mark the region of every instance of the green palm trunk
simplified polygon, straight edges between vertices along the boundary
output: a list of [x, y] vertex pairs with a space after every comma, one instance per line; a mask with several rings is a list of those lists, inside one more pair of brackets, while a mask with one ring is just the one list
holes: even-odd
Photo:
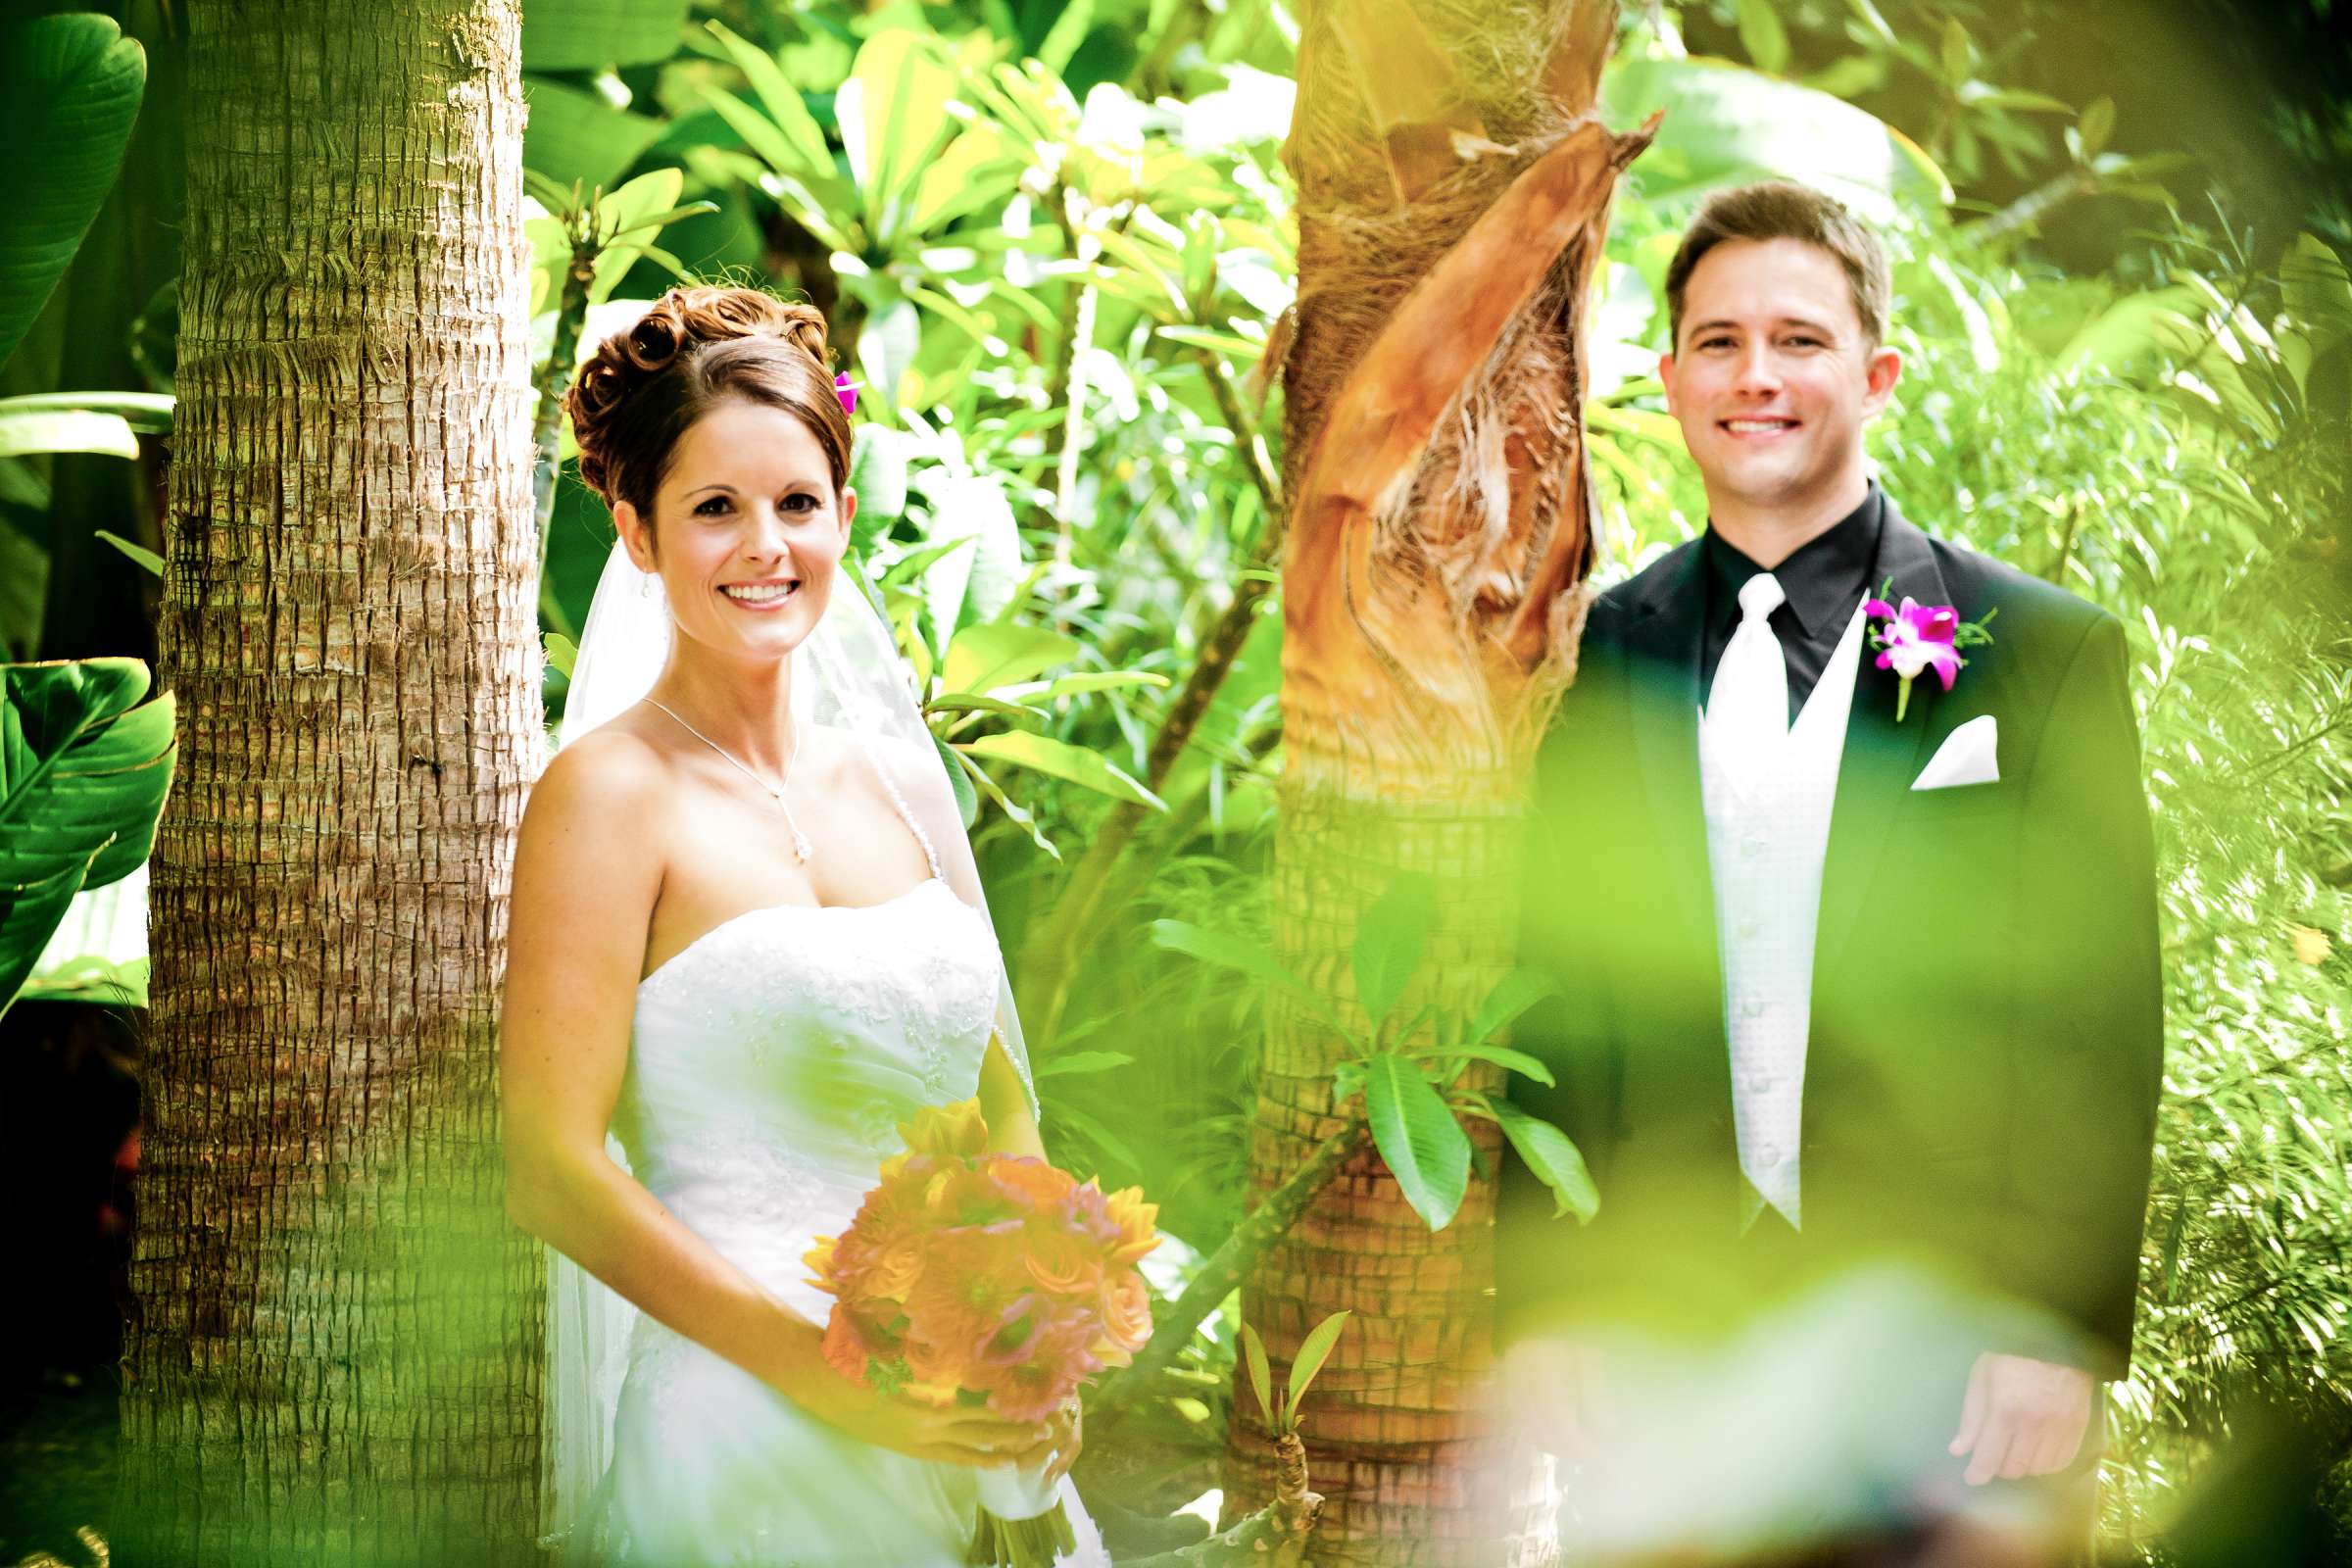
[[[1286, 157], [1298, 185], [1300, 259], [1296, 341], [1284, 366], [1292, 503], [1284, 564], [1284, 770], [1276, 858], [1274, 957], [1315, 986], [1344, 1025], [1361, 1027], [1350, 974], [1360, 917], [1401, 872], [1426, 873], [1435, 889], [1427, 960], [1395, 1015], [1469, 1014], [1514, 962], [1524, 778], [1542, 729], [1572, 670], [1591, 538], [1580, 404], [1582, 320], [1615, 177], [1647, 136], [1615, 137], [1589, 118], [1616, 17], [1609, 0], [1519, 0], [1484, 7], [1324, 0], [1301, 15], [1299, 93]], [[1534, 1469], [1497, 1451], [1480, 1388], [1490, 1360], [1494, 1126], [1470, 1123], [1481, 1165], [1454, 1219], [1432, 1234], [1370, 1149], [1353, 1160], [1244, 1287], [1244, 1316], [1264, 1337], [1279, 1385], [1306, 1330], [1339, 1308], [1354, 1313], [1302, 1407], [1309, 1473], [1326, 1501], [1312, 1555], [1325, 1563], [1465, 1564], [1530, 1559], [1547, 1548], [1550, 1523]], [[1346, 1044], [1280, 993], [1270, 999], [1251, 1152], [1252, 1191], [1270, 1193], [1336, 1128], [1329, 1076]], [[1225, 1495], [1229, 1514], [1260, 1506], [1272, 1488], [1272, 1454], [1261, 1434], [1236, 1420]], [[1473, 1086], [1499, 1087], [1500, 1072], [1473, 1064]]]
[[534, 616], [518, 15], [513, 0], [190, 6], [181, 331], [160, 637], [162, 675], [183, 714], [179, 777], [153, 855], [152, 1023], [116, 1538], [122, 1560], [145, 1564], [526, 1561], [537, 1513], [537, 1255], [504, 1220], [495, 1097], [496, 1010], [514, 830], [543, 751]]
[[[1315, 1561], [1447, 1563], [1485, 1561], [1496, 1535], [1527, 1533], [1508, 1521], [1510, 1478], [1480, 1409], [1474, 1381], [1489, 1359], [1494, 1183], [1476, 1179], [1452, 1223], [1433, 1235], [1369, 1147], [1352, 1158], [1303, 1219], [1266, 1252], [1243, 1291], [1244, 1319], [1260, 1331], [1281, 1381], [1307, 1331], [1336, 1309], [1354, 1314], [1301, 1407], [1313, 1486], [1327, 1497], [1314, 1553]], [[1304, 787], [1295, 773], [1284, 789], [1275, 899], [1276, 958], [1342, 1004], [1342, 1022], [1362, 1028], [1346, 980], [1356, 922], [1399, 871], [1424, 871], [1435, 883], [1428, 961], [1403, 1006], [1472, 1011], [1508, 967], [1517, 913], [1511, 874], [1524, 829], [1513, 804], [1348, 802]], [[1337, 1130], [1330, 1072], [1344, 1049], [1324, 1026], [1279, 996], [1271, 998], [1250, 1151], [1253, 1202]], [[1254, 1507], [1273, 1494], [1274, 1445], [1254, 1424], [1238, 1421], [1226, 1494], [1232, 1507]], [[1492, 1122], [1468, 1124], [1481, 1161], [1494, 1159], [1501, 1141]], [[1475, 1083], [1498, 1088], [1501, 1069], [1474, 1065]], [[1252, 1408], [1237, 1382], [1235, 1409]]]

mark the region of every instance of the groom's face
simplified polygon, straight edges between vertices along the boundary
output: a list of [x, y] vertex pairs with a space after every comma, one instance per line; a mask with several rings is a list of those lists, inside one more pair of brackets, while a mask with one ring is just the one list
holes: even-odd
[[1669, 403], [1718, 512], [1733, 504], [1749, 511], [1806, 510], [1840, 496], [1864, 482], [1863, 425], [1884, 408], [1899, 371], [1899, 355], [1868, 340], [1846, 274], [1833, 253], [1800, 240], [1721, 242], [1703, 256], [1687, 280], [1678, 342], [1659, 368]]

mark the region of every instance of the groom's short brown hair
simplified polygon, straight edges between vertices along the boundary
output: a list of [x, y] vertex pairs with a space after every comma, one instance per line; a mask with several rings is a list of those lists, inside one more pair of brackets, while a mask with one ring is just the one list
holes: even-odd
[[1858, 318], [1872, 348], [1885, 341], [1891, 290], [1886, 251], [1874, 230], [1832, 197], [1794, 181], [1773, 180], [1714, 192], [1703, 202], [1676, 251], [1665, 275], [1673, 346], [1678, 348], [1686, 286], [1698, 262], [1717, 245], [1732, 240], [1765, 241], [1787, 237], [1817, 246], [1837, 257], [1847, 276]]

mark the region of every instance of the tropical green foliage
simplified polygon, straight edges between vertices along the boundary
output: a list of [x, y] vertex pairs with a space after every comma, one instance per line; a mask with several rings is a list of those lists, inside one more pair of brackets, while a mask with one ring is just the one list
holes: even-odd
[[1262, 1417], [1270, 1433], [1277, 1436], [1298, 1432], [1299, 1405], [1335, 1346], [1352, 1313], [1344, 1309], [1322, 1319], [1302, 1339], [1279, 1399], [1275, 1396], [1268, 1357], [1258, 1334], [1247, 1325], [1242, 1328], [1247, 1372]]
[[1475, 1150], [1459, 1118], [1469, 1116], [1497, 1122], [1533, 1172], [1554, 1193], [1557, 1213], [1590, 1220], [1599, 1200], [1580, 1153], [1564, 1133], [1518, 1108], [1502, 1096], [1471, 1087], [1463, 1079], [1470, 1061], [1492, 1062], [1550, 1085], [1555, 1081], [1541, 1060], [1497, 1044], [1495, 1038], [1553, 988], [1540, 975], [1518, 970], [1505, 976], [1467, 1019], [1429, 1006], [1406, 1018], [1396, 1008], [1425, 956], [1433, 889], [1426, 875], [1400, 876], [1366, 911], [1358, 927], [1353, 955], [1354, 997], [1367, 1021], [1360, 1031], [1346, 1022], [1307, 980], [1280, 966], [1257, 946], [1177, 920], [1155, 921], [1152, 934], [1159, 945], [1275, 987], [1353, 1048], [1333, 1073], [1334, 1100], [1343, 1106], [1359, 1102], [1376, 1148], [1410, 1204], [1435, 1231], [1449, 1225], [1466, 1194]]
[[118, 881], [142, 867], [149, 855], [175, 756], [174, 704], [168, 693], [147, 701], [151, 676], [141, 662], [116, 659], [71, 662], [0, 665], [0, 1013], [15, 999], [76, 894]]
[[[826, 310], [859, 400], [858, 558], [922, 681], [927, 717], [960, 778], [1015, 981], [1089, 846], [1117, 839], [1100, 915], [1074, 933], [1067, 990], [1033, 1040], [1052, 1153], [1158, 1198], [1164, 1225], [1205, 1258], [1242, 1218], [1250, 1050], [1266, 986], [1293, 986], [1263, 958], [1280, 630], [1266, 584], [1280, 522], [1280, 418], [1251, 372], [1294, 290], [1295, 231], [1277, 150], [1288, 123], [1296, 28], [1282, 0], [964, 0], [858, 6], [529, 0], [524, 46], [537, 344], [560, 387], [574, 315], [587, 332], [686, 273], [800, 290]], [[1665, 340], [1663, 272], [1681, 224], [1706, 189], [1767, 172], [1822, 182], [1883, 222], [1897, 264], [1893, 337], [1906, 370], [1872, 449], [1913, 516], [2112, 608], [2130, 627], [2163, 866], [2171, 1051], [2136, 1373], [2118, 1389], [2112, 1533], [2144, 1545], [2254, 1395], [2340, 1423], [2352, 1384], [2341, 1344], [2352, 1296], [2343, 1257], [2352, 1105], [2344, 1034], [2352, 653], [2343, 636], [2352, 329], [2341, 201], [2248, 235], [2123, 83], [2036, 46], [2034, 28], [2072, 26], [2059, 0], [1632, 1], [1603, 104], [1613, 122], [1672, 111], [1618, 199], [1598, 289], [1587, 390], [1606, 581], [1700, 527], [1705, 507], [1653, 371]], [[1526, 991], [1513, 980], [1472, 1020], [1392, 1017], [1418, 952], [1407, 889], [1361, 934], [1354, 985], [1376, 1022], [1346, 1078], [1417, 1208], [1442, 1223], [1467, 1180], [1461, 1115], [1490, 1115], [1574, 1214], [1596, 1199], [1565, 1138], [1454, 1086], [1472, 1057], [1525, 1069], [1499, 1043]], [[57, 451], [159, 461], [171, 374], [168, 294], [73, 329], [137, 337], [141, 396], [64, 391], [21, 368], [65, 332], [53, 310], [28, 339], [0, 410], [0, 644], [31, 646], [50, 543], [74, 529], [154, 540], [154, 517], [51, 516]], [[549, 716], [561, 716], [566, 652], [613, 536], [557, 429], [542, 489]], [[1131, 1494], [1176, 1503], [1203, 1489], [1238, 1336], [1212, 1313], [1146, 1428], [1175, 1456]], [[9, 247], [86, 227], [114, 165], [93, 133], [59, 223], [0, 240], [0, 308], [55, 284]], [[110, 42], [80, 77], [121, 124], [123, 47]], [[1192, 707], [1179, 697], [1229, 633], [1240, 653]]]
[[146, 74], [145, 53], [113, 21], [90, 15], [61, 15], [23, 23], [0, 33], [0, 88], [22, 127], [0, 154], [6, 172], [0, 186], [12, 193], [9, 222], [0, 235], [0, 364], [14, 353], [65, 271], [115, 180], [142, 100]]

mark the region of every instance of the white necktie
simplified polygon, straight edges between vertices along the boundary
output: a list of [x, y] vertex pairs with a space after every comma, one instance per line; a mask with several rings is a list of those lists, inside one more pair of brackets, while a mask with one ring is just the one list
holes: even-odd
[[[1745, 1007], [1737, 1027], [1727, 1026], [1735, 1083], [1734, 1104], [1740, 1164], [1750, 1185], [1746, 1223], [1769, 1201], [1795, 1226], [1799, 1220], [1795, 1145], [1801, 1126], [1802, 1011], [1764, 1008], [1757, 967], [1772, 969], [1789, 957], [1779, 950], [1789, 929], [1786, 919], [1758, 908], [1771, 895], [1754, 883], [1754, 868], [1742, 863], [1717, 871], [1733, 878], [1731, 906], [1740, 912], [1720, 940], [1739, 945], [1726, 956], [1727, 980], [1741, 979], [1733, 1002]], [[1787, 595], [1772, 573], [1757, 573], [1738, 594], [1742, 615], [1719, 662], [1705, 711], [1709, 763], [1733, 788], [1718, 808], [1745, 841], [1759, 842], [1765, 826], [1749, 813], [1773, 811], [1773, 785], [1789, 759], [1788, 689], [1785, 652], [1767, 619]]]
[[1714, 756], [1730, 762], [1735, 774], [1744, 779], [1774, 767], [1788, 732], [1788, 691], [1786, 657], [1767, 617], [1788, 598], [1777, 578], [1767, 572], [1753, 575], [1738, 593], [1743, 617], [1726, 647], [1716, 669], [1705, 711]]

